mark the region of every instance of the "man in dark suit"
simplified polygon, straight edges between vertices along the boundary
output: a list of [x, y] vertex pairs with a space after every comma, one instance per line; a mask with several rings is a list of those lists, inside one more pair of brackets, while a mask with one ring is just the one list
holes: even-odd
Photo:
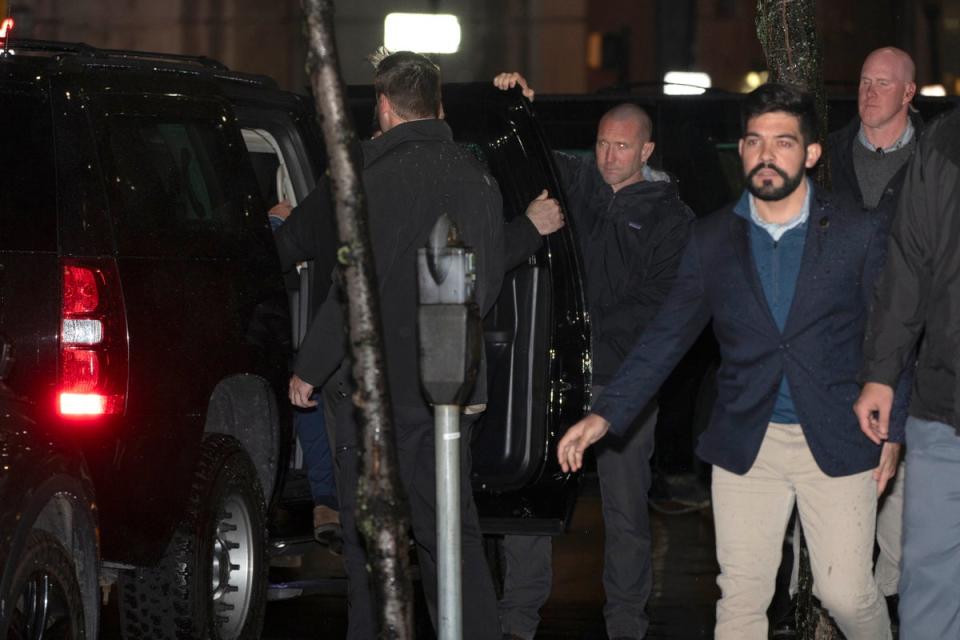
[[[436, 477], [433, 412], [421, 392], [416, 334], [418, 306], [416, 252], [424, 246], [438, 217], [445, 213], [457, 224], [465, 244], [473, 248], [476, 256], [476, 302], [482, 314], [493, 305], [502, 283], [504, 254], [502, 200], [496, 182], [470, 152], [454, 142], [449, 126], [441, 118], [440, 69], [423, 55], [399, 51], [377, 61], [374, 83], [381, 136], [362, 143], [363, 181], [368, 206], [372, 253], [375, 261], [388, 386], [392, 403], [399, 471], [406, 495], [427, 604], [436, 619], [437, 585]], [[335, 415], [337, 480], [348, 583], [348, 639], [371, 640], [378, 636], [374, 604], [366, 570], [367, 559], [356, 526], [360, 445], [350, 401], [350, 375], [339, 295], [329, 295], [316, 315], [301, 346], [289, 385], [290, 402], [299, 407], [312, 406], [315, 387], [324, 385], [324, 399]], [[471, 492], [469, 447], [461, 448], [461, 526], [463, 589], [463, 637], [479, 640], [498, 639], [496, 596], [483, 549], [478, 516]], [[485, 376], [480, 375], [469, 404], [478, 405], [486, 402]], [[464, 442], [470, 442], [470, 419], [461, 422]], [[282, 253], [286, 233], [277, 238]], [[291, 214], [291, 234], [298, 224]], [[320, 197], [317, 206], [327, 205]]]
[[712, 488], [721, 599], [717, 608], [716, 639], [767, 639], [766, 610], [773, 594], [784, 531], [795, 501], [809, 542], [816, 593], [849, 640], [890, 638], [889, 618], [871, 571], [877, 491], [881, 491], [895, 470], [901, 433], [881, 447], [871, 442], [860, 431], [850, 407], [860, 391], [857, 379], [865, 321], [873, 282], [884, 261], [884, 228], [875, 215], [840, 209], [804, 175], [821, 157], [812, 97], [793, 87], [768, 83], [750, 94], [743, 103], [740, 152], [747, 188], [738, 202], [696, 223], [674, 286], [656, 319], [649, 325], [588, 416], [572, 427], [557, 446], [561, 465], [567, 470], [581, 467], [584, 450], [608, 432], [623, 433], [711, 318], [721, 352], [717, 399], [709, 427], [700, 438], [697, 455], [714, 465]]

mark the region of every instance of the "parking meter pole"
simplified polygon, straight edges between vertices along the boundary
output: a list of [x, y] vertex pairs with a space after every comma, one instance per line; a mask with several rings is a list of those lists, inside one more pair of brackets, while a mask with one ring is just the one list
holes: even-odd
[[439, 630], [439, 640], [459, 640], [462, 635], [461, 587], [462, 583], [461, 567], [460, 492], [460, 405], [436, 405], [435, 409], [435, 437], [437, 480], [438, 581], [440, 619]]
[[418, 333], [421, 383], [426, 397], [434, 408], [435, 418], [436, 509], [437, 515], [439, 640], [460, 640], [462, 632], [461, 517], [460, 448], [462, 444], [460, 429], [461, 406], [467, 403], [478, 374], [482, 344], [479, 313], [474, 302], [475, 268], [473, 253], [459, 241], [457, 229], [445, 215], [441, 215], [432, 231], [428, 244], [418, 252], [418, 280], [419, 290]]

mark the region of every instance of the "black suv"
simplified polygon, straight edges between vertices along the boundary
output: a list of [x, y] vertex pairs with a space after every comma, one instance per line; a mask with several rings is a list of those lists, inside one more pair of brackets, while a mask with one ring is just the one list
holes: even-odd
[[[280, 483], [292, 441], [284, 392], [291, 347], [288, 303], [265, 213], [236, 112], [225, 88], [259, 87], [270, 95], [279, 93], [269, 81], [237, 75], [210, 61], [95, 50], [81, 46], [18, 42], [0, 60], [0, 112], [6, 126], [4, 156], [0, 163], [0, 332], [9, 338], [15, 360], [6, 379], [12, 394], [28, 400], [37, 420], [76, 442], [94, 486], [105, 580], [118, 580], [123, 628], [127, 638], [172, 638], [190, 629], [198, 637], [259, 638], [266, 593], [266, 505]], [[69, 513], [62, 511], [63, 526], [70, 529]]]
[[[0, 110], [6, 130], [0, 177], [0, 333], [8, 338], [14, 360], [5, 379], [10, 392], [36, 422], [65, 443], [60, 456], [73, 459], [77, 501], [45, 511], [42, 529], [61, 535], [59, 543], [71, 560], [87, 611], [87, 637], [96, 629], [97, 546], [83, 545], [88, 524], [99, 522], [100, 582], [118, 585], [121, 626], [126, 638], [258, 638], [262, 624], [269, 550], [289, 547], [276, 536], [296, 534], [270, 516], [310, 511], [309, 495], [302, 481], [285, 390], [295, 345], [311, 315], [309, 265], [300, 273], [305, 285], [292, 292], [285, 286], [265, 212], [277, 199], [300, 200], [314, 187], [325, 168], [323, 147], [308, 99], [278, 90], [270, 79], [236, 73], [209, 59], [96, 49], [82, 45], [18, 41], [0, 55]], [[576, 245], [568, 228], [548, 239], [543, 250], [510, 274], [485, 328], [493, 399], [474, 447], [476, 482], [489, 531], [562, 531], [576, 483], [559, 472], [552, 451], [556, 438], [584, 410], [589, 379], [589, 338]], [[536, 123], [520, 98], [475, 85], [445, 93], [448, 117], [459, 139], [487, 162], [502, 186], [507, 216], [522, 215], [527, 203], [545, 187], [558, 194], [555, 175]], [[6, 582], [20, 547], [0, 546]], [[359, 122], [370, 123], [368, 102]]]

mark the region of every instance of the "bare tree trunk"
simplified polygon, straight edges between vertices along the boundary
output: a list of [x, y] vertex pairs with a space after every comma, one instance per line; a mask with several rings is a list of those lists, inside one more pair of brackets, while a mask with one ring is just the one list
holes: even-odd
[[[800, 86], [814, 94], [822, 143], [827, 133], [827, 108], [822, 69], [822, 52], [816, 29], [816, 0], [758, 0], [756, 24], [758, 37], [764, 52], [771, 81], [782, 82]], [[799, 640], [830, 640], [841, 636], [825, 611], [814, 604], [812, 595], [813, 579], [810, 567], [809, 554], [801, 529], [800, 536], [799, 570], [796, 619]], [[815, 176], [817, 182], [826, 189], [830, 187], [828, 155], [824, 144], [824, 152]]]
[[358, 489], [358, 525], [366, 541], [375, 600], [379, 607], [381, 639], [407, 639], [413, 637], [413, 602], [408, 553], [408, 516], [399, 478], [389, 393], [386, 382], [375, 272], [370, 247], [365, 199], [360, 174], [361, 161], [359, 145], [345, 103], [333, 30], [333, 2], [329, 0], [302, 0], [309, 40], [307, 63], [328, 155], [340, 244], [338, 261], [346, 283], [350, 342], [357, 392], [353, 399], [360, 416], [359, 426], [363, 437], [363, 470]]
[[[816, 0], [758, 0], [756, 21], [758, 38], [763, 49], [771, 81], [787, 83], [801, 86], [814, 95], [819, 119], [821, 138], [825, 138], [828, 126], [826, 97], [823, 80], [821, 44], [816, 29]], [[816, 181], [829, 189], [829, 160], [825, 154], [817, 169]]]

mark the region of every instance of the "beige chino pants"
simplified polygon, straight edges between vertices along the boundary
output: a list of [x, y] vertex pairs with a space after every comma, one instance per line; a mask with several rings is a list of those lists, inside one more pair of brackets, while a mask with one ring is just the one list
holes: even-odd
[[766, 613], [774, 592], [776, 573], [780, 563], [783, 537], [795, 500], [808, 544], [814, 581], [814, 591], [849, 640], [887, 640], [892, 638], [886, 606], [871, 572], [877, 498], [872, 470], [844, 477], [830, 477], [822, 472], [811, 454], [800, 426], [770, 423], [754, 466], [745, 475], [737, 475], [714, 466], [712, 489], [718, 563], [722, 572], [717, 580], [723, 595], [717, 605], [716, 640], [767, 640], [768, 628]]

